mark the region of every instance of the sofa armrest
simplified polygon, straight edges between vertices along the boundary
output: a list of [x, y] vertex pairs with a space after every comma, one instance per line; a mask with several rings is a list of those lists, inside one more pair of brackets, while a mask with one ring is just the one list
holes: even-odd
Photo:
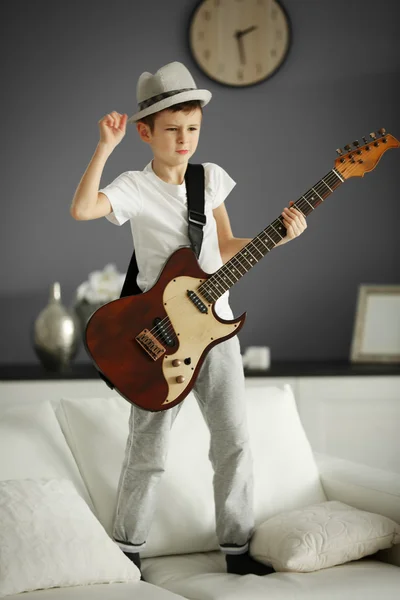
[[[383, 515], [400, 524], [400, 473], [390, 472], [347, 460], [314, 452], [314, 457], [318, 466], [321, 482], [328, 500], [338, 500], [359, 509]], [[377, 557], [386, 562], [400, 566], [400, 545], [396, 545], [390, 549], [378, 552]]]

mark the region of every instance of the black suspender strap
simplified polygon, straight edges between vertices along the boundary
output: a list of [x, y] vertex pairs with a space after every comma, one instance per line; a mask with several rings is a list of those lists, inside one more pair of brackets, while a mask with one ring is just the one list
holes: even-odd
[[[189, 163], [185, 175], [185, 180], [187, 193], [188, 211], [188, 233], [192, 248], [198, 258], [200, 254], [203, 237], [203, 228], [206, 222], [206, 217], [204, 213], [205, 194], [204, 171], [203, 165]], [[138, 267], [135, 254], [135, 250], [133, 252], [120, 296], [120, 298], [131, 295], [138, 295], [142, 292], [137, 284]]]
[[204, 213], [204, 199], [205, 193], [204, 172], [204, 168], [202, 164], [188, 164], [185, 176], [186, 187], [187, 191], [188, 209], [188, 221], [189, 225], [188, 232], [190, 241], [197, 258], [199, 258], [203, 237], [203, 228], [206, 222], [206, 217]]
[[120, 298], [127, 296], [140, 294], [142, 291], [139, 287], [137, 283], [138, 267], [136, 259], [135, 251], [133, 251], [128, 268], [122, 289], [120, 296]]

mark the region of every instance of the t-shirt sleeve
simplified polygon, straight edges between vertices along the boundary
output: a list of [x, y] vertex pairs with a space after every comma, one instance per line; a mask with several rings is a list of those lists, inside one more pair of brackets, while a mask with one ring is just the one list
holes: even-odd
[[223, 168], [216, 164], [212, 163], [204, 163], [205, 171], [205, 183], [206, 189], [209, 193], [212, 199], [212, 210], [216, 209], [225, 200], [236, 184], [236, 183]]
[[112, 206], [112, 212], [106, 216], [107, 220], [117, 225], [123, 225], [126, 221], [135, 217], [142, 211], [142, 201], [137, 183], [132, 172], [125, 172], [121, 174], [109, 184], [103, 188], [98, 190], [107, 196]]

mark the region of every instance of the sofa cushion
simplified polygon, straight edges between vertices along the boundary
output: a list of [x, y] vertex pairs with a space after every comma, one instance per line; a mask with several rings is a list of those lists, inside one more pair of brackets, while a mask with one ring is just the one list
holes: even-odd
[[[143, 556], [150, 556], [212, 550], [219, 547], [215, 532], [215, 523], [211, 465], [208, 459], [209, 433], [193, 395], [191, 393], [185, 400], [172, 429], [165, 474], [161, 480], [154, 519]], [[254, 459], [255, 485], [255, 515], [257, 524], [280, 511], [326, 500], [311, 449], [301, 424], [291, 388], [287, 384], [283, 389], [275, 387], [246, 387], [246, 400], [251, 445]], [[105, 398], [62, 399], [57, 412], [62, 428], [92, 497], [98, 518], [111, 535], [117, 487], [128, 433], [129, 403], [120, 397]]]
[[172, 593], [162, 588], [143, 581], [135, 582], [107, 584], [101, 584], [47, 589], [24, 593], [23, 597], [19, 594], [6, 597], [6, 600], [188, 600], [182, 596]]
[[142, 560], [142, 572], [147, 581], [193, 600], [378, 600], [397, 600], [400, 587], [400, 568], [366, 558], [361, 560], [309, 573], [280, 572], [260, 577], [255, 575], [238, 576], [226, 573], [225, 557], [219, 552], [150, 558]]
[[71, 480], [80, 494], [89, 504], [93, 508], [87, 489], [79, 472], [77, 465], [60, 427], [50, 401], [34, 403], [36, 405], [26, 404], [18, 406], [9, 406], [1, 410], [0, 419], [0, 456], [4, 458], [0, 462], [0, 481], [5, 479], [46, 478], [63, 478]]
[[78, 493], [70, 480], [56, 479], [1, 480], [0, 485], [0, 597], [40, 589], [101, 583], [140, 581], [140, 571], [123, 553], [109, 537], [86, 503]]
[[400, 526], [392, 520], [382, 515], [360, 510], [339, 501], [328, 501], [299, 509], [282, 513], [267, 520], [256, 529], [250, 545], [250, 552], [255, 559], [272, 566], [277, 571], [310, 572], [359, 559], [400, 542]]

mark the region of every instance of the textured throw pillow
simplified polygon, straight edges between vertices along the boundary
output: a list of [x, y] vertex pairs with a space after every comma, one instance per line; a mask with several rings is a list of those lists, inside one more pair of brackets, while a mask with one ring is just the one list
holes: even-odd
[[140, 572], [109, 537], [90, 509], [69, 480], [26, 480], [0, 480], [0, 598], [13, 594], [47, 588], [118, 582], [135, 582], [140, 580]]
[[257, 527], [251, 541], [250, 552], [255, 559], [272, 566], [277, 571], [310, 572], [355, 560], [400, 543], [400, 525], [388, 518], [381, 515], [360, 510], [338, 501], [327, 501], [276, 515]]

